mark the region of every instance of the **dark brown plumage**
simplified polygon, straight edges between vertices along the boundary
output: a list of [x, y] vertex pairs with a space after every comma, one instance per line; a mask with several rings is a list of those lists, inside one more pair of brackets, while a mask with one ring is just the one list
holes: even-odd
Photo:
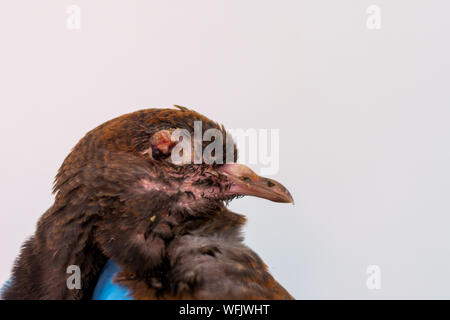
[[[284, 187], [276, 181], [260, 177], [244, 166], [235, 164], [172, 164], [168, 157], [176, 142], [170, 140], [170, 131], [179, 128], [193, 132], [194, 121], [202, 121], [202, 131], [215, 128], [226, 134], [222, 126], [191, 110], [179, 106], [178, 109], [148, 109], [125, 115], [107, 122], [88, 133], [74, 148], [65, 160], [56, 177], [54, 190], [56, 195], [54, 204], [39, 220], [35, 234], [25, 243], [13, 269], [12, 282], [3, 295], [3, 299], [90, 299], [100, 272], [107, 259], [112, 258], [123, 268], [115, 280], [130, 289], [134, 299], [292, 299], [291, 295], [275, 281], [258, 255], [243, 244], [240, 230], [245, 221], [244, 217], [228, 210], [223, 202], [242, 195], [254, 195], [281, 202], [291, 202], [292, 198]], [[66, 285], [67, 275], [66, 270], [72, 264], [81, 268], [82, 288], [69, 290]], [[234, 150], [235, 160], [238, 153]]]

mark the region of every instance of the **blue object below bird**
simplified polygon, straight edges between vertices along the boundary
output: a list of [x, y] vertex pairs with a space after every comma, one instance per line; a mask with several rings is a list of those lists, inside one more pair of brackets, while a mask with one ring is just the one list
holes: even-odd
[[129, 295], [129, 291], [125, 288], [115, 283], [113, 283], [113, 279], [116, 273], [120, 271], [120, 267], [110, 258], [105, 265], [101, 273], [98, 281], [96, 285], [92, 299], [95, 300], [133, 300]]
[[[93, 294], [92, 300], [134, 300], [129, 296], [129, 291], [125, 288], [113, 282], [114, 277], [116, 273], [120, 271], [120, 267], [112, 260], [108, 260], [103, 268]], [[0, 294], [4, 291], [11, 282], [11, 278], [9, 278], [0, 289]]]

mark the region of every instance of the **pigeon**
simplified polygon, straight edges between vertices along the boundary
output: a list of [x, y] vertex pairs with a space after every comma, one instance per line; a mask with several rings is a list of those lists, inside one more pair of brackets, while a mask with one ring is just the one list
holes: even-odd
[[[56, 176], [54, 185], [55, 201], [39, 220], [34, 235], [24, 243], [13, 267], [11, 279], [2, 294], [3, 299], [83, 300], [91, 299], [100, 274], [107, 261], [112, 260], [121, 268], [114, 278], [115, 283], [126, 288], [133, 300], [214, 299], [295, 299], [270, 274], [266, 265], [258, 255], [243, 243], [242, 228], [246, 222], [245, 216], [228, 210], [230, 200], [244, 196], [253, 196], [283, 203], [293, 203], [293, 198], [287, 189], [277, 181], [259, 176], [248, 167], [237, 162], [237, 149], [231, 136], [224, 127], [191, 109], [175, 105], [175, 108], [151, 108], [129, 113], [104, 123], [86, 134], [65, 159]], [[197, 123], [201, 124], [200, 136], [210, 130], [222, 137], [222, 147], [213, 150], [214, 162], [206, 161], [203, 153], [211, 141], [200, 141], [195, 149], [194, 135]], [[75, 266], [80, 272], [79, 287], [69, 286], [68, 276]], [[175, 132], [185, 133], [177, 138]], [[188, 145], [194, 141], [194, 149]]]

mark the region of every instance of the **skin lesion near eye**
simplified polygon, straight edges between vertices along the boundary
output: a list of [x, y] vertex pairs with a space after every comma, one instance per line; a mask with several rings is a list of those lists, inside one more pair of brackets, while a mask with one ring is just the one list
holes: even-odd
[[173, 148], [177, 143], [176, 141], [172, 140], [172, 133], [168, 130], [160, 130], [151, 137], [150, 142], [151, 156], [155, 159], [169, 157], [170, 153]]

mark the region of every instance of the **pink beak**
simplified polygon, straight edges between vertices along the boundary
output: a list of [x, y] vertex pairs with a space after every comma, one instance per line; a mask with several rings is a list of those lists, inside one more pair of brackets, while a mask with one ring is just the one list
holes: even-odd
[[233, 183], [229, 191], [227, 191], [233, 194], [248, 195], [263, 198], [276, 202], [287, 203], [294, 203], [294, 200], [288, 190], [280, 183], [275, 180], [270, 179], [259, 176], [256, 173], [246, 166], [242, 164], [232, 163], [226, 163], [217, 170], [224, 175]]

